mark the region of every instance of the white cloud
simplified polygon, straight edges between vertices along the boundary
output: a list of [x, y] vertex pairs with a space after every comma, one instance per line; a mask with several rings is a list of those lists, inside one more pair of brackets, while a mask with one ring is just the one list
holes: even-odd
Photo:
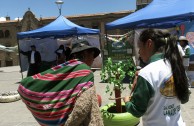
[[6, 21], [6, 18], [4, 17], [0, 17], [0, 21]]

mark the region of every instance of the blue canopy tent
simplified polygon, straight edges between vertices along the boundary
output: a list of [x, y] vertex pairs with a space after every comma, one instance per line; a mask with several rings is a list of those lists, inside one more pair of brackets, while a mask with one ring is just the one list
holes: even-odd
[[[150, 4], [143, 8], [129, 15], [106, 24], [106, 30], [117, 29], [132, 29], [151, 28], [172, 28], [178, 26], [180, 26], [180, 24], [187, 23], [193, 23], [194, 17], [194, 0], [153, 0]], [[190, 57], [194, 62], [194, 49], [192, 46], [191, 48], [191, 57]]]
[[95, 34], [99, 34], [100, 33], [98, 29], [92, 29], [83, 27], [75, 24], [70, 21], [64, 17], [63, 16], [59, 16], [58, 18], [49, 24], [41, 28], [30, 31], [25, 32], [21, 32], [17, 34], [17, 38], [19, 39], [30, 38], [46, 38], [51, 37], [58, 38], [62, 38], [75, 35]]
[[[18, 44], [18, 50], [22, 49], [20, 50], [28, 51], [30, 47], [32, 44], [37, 46], [37, 50], [41, 52], [42, 59], [44, 62], [44, 65], [42, 65], [46, 67], [42, 69], [47, 69], [47, 66], [48, 66], [48, 69], [53, 63], [53, 62], [56, 58], [54, 51], [59, 47], [57, 38], [61, 38], [70, 37], [74, 38], [83, 35], [99, 35], [100, 31], [97, 29], [92, 29], [83, 27], [75, 24], [70, 21], [63, 16], [59, 15], [61, 16], [58, 17], [52, 22], [45, 26], [41, 28], [36, 29], [31, 31], [21, 32], [17, 34]], [[24, 55], [19, 55], [20, 59], [20, 64], [21, 70], [22, 72], [26, 70], [27, 70], [28, 62]], [[30, 41], [27, 39], [30, 38]], [[46, 66], [45, 64], [49, 64], [47, 65]]]
[[194, 6], [194, 0], [153, 0], [151, 3], [144, 8], [137, 11], [129, 15], [106, 24], [106, 28], [107, 30], [116, 29], [123, 29], [130, 28], [134, 29], [141, 28], [169, 28], [174, 27], [178, 25], [183, 22], [190, 21], [192, 21], [194, 18], [194, 9], [193, 4]]

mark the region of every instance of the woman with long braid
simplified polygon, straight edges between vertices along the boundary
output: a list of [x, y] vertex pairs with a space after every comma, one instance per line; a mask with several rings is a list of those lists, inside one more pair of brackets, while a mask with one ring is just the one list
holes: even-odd
[[126, 110], [132, 114], [137, 117], [141, 117], [142, 115], [143, 126], [186, 126], [181, 116], [180, 105], [188, 102], [189, 98], [188, 82], [184, 67], [182, 61], [177, 45], [176, 38], [169, 33], [165, 30], [153, 29], [146, 29], [141, 33], [138, 44], [139, 46], [139, 54], [143, 61], [148, 64], [138, 72], [137, 82], [131, 97], [126, 97], [123, 99], [126, 104]]

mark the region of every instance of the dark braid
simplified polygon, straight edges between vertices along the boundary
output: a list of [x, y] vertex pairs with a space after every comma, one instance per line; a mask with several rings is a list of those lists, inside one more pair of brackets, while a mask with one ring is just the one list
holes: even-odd
[[174, 79], [176, 93], [179, 100], [183, 103], [187, 102], [189, 99], [188, 81], [188, 78], [187, 78], [185, 69], [183, 65], [182, 57], [180, 55], [177, 44], [176, 39], [176, 38], [171, 36], [168, 40], [166, 45], [165, 50], [164, 58], [168, 59], [170, 61], [173, 75]]
[[154, 42], [155, 46], [155, 52], [160, 52], [164, 53], [164, 60], [169, 60], [169, 61], [171, 65], [174, 81], [176, 94], [177, 94], [178, 99], [183, 103], [187, 102], [189, 99], [188, 80], [183, 64], [182, 58], [180, 55], [175, 37], [170, 35], [170, 34], [167, 30], [151, 29], [146, 29], [148, 30], [144, 30], [140, 36], [140, 41], [145, 43], [148, 39], [150, 39]]

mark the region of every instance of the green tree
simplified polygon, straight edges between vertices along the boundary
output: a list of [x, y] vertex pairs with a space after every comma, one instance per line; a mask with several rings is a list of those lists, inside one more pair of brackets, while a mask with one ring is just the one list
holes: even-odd
[[[129, 59], [125, 61], [113, 62], [114, 61], [110, 58], [107, 58], [109, 59], [105, 62], [105, 66], [104, 64], [101, 74], [101, 78], [103, 82], [104, 81], [108, 83], [108, 85], [106, 87], [106, 93], [110, 93], [110, 96], [112, 96], [114, 90], [115, 96], [116, 108], [118, 113], [120, 113], [122, 112], [121, 97], [121, 92], [126, 89], [123, 84], [123, 80], [126, 76], [127, 75], [130, 77], [128, 78], [130, 83], [129, 85], [129, 89], [131, 86], [131, 82], [132, 82], [135, 75], [136, 69], [135, 63], [134, 62], [132, 58]], [[113, 87], [111, 90], [110, 85], [113, 85]]]

